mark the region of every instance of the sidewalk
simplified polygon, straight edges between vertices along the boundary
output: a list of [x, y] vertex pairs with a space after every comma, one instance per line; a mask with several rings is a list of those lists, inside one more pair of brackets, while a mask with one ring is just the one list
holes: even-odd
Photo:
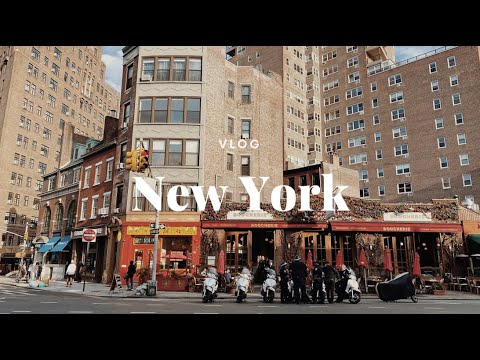
[[[135, 296], [135, 291], [127, 291], [125, 287], [120, 294], [116, 289], [113, 293], [108, 291], [110, 290], [110, 285], [89, 282], [85, 283], [85, 291], [83, 291], [83, 283], [74, 283], [72, 287], [66, 287], [66, 281], [51, 281], [49, 286], [42, 288], [30, 288], [27, 282], [16, 283], [14, 278], [5, 278], [5, 276], [0, 276], [0, 285], [6, 285], [32, 289], [42, 291], [49, 291], [61, 293], [65, 293], [112, 298], [134, 298], [143, 299], [148, 298], [177, 299], [201, 299], [201, 292], [195, 292], [157, 291], [156, 296], [152, 297], [144, 296]], [[451, 291], [446, 291], [446, 295], [417, 294], [419, 299], [438, 300], [480, 300], [480, 295], [467, 292]], [[256, 298], [261, 299], [260, 290], [260, 285], [255, 285], [254, 292], [248, 294], [248, 298]], [[218, 299], [232, 299], [235, 297], [231, 294], [223, 293], [218, 293]], [[362, 299], [378, 299], [377, 294], [361, 294]]]

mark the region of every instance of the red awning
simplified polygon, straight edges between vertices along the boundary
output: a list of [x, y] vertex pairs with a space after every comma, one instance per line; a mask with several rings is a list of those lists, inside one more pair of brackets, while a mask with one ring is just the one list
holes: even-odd
[[257, 228], [261, 229], [278, 228], [288, 228], [309, 229], [319, 229], [319, 230], [328, 228], [328, 223], [317, 223], [307, 224], [305, 223], [293, 224], [282, 221], [231, 221], [227, 220], [225, 221], [202, 221], [202, 228], [206, 229], [219, 228], [235, 228], [242, 229]]
[[462, 228], [461, 224], [430, 223], [417, 223], [383, 222], [349, 222], [331, 221], [332, 231], [353, 231], [376, 232], [416, 232], [449, 233], [462, 233]]

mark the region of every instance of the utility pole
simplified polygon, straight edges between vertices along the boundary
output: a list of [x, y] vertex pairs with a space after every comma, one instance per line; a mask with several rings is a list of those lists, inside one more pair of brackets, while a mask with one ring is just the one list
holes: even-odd
[[[152, 279], [155, 283], [155, 287], [157, 287], [156, 282], [156, 271], [157, 263], [158, 241], [158, 233], [160, 221], [160, 210], [156, 209], [155, 224], [155, 229], [157, 230], [154, 236], [154, 247], [153, 260]], [[157, 181], [157, 193], [160, 197], [161, 193], [161, 185], [162, 184]]]

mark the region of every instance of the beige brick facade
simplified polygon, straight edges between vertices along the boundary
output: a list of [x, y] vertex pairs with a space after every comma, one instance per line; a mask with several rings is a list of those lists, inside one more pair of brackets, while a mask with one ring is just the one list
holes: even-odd
[[[84, 46], [80, 47], [64, 46], [2, 46], [0, 50], [0, 160], [7, 169], [0, 174], [0, 213], [17, 213], [17, 224], [9, 223], [8, 226], [26, 227], [23, 222], [38, 219], [39, 199], [36, 187], [37, 181], [42, 181], [42, 175], [53, 171], [70, 160], [71, 154], [61, 150], [62, 143], [66, 149], [71, 149], [62, 139], [64, 124], [72, 124], [75, 128], [75, 133], [100, 139], [103, 134], [104, 118], [113, 110], [118, 111], [119, 94], [105, 82], [105, 64], [101, 62], [102, 46]], [[31, 238], [35, 233], [35, 229], [31, 228]]]

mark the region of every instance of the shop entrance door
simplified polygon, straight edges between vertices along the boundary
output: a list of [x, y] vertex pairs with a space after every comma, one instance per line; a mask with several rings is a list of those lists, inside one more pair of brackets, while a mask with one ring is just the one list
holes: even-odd
[[240, 269], [244, 267], [249, 265], [249, 235], [248, 231], [244, 232], [226, 232], [226, 266], [232, 274], [238, 273]]

